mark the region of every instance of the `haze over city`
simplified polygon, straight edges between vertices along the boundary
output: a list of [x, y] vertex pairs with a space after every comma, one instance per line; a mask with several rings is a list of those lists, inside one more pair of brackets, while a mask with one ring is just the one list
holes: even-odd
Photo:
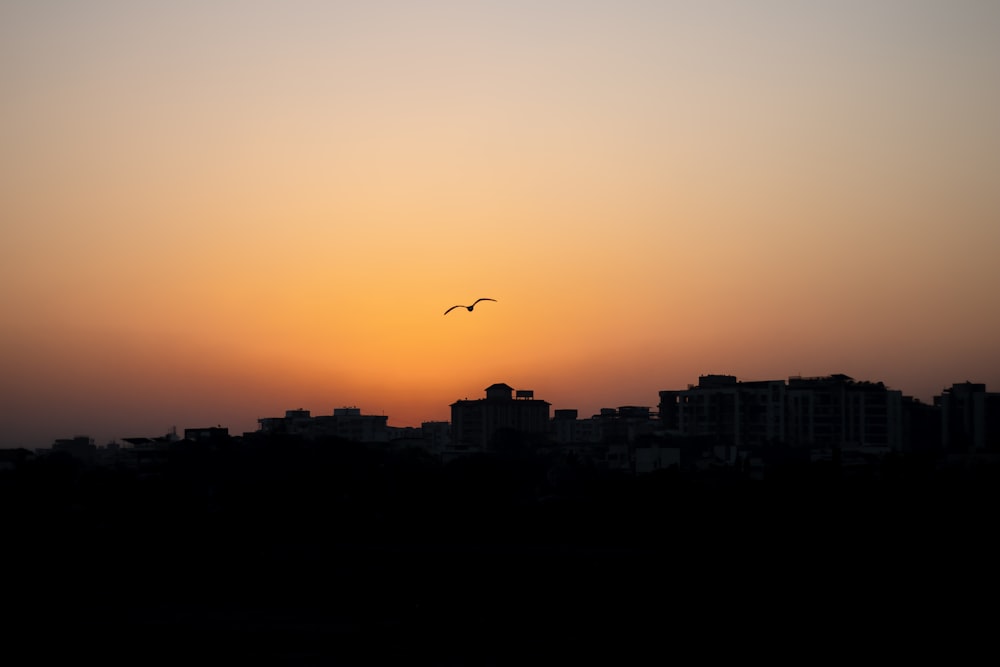
[[[449, 418], [449, 405], [502, 381], [585, 416], [607, 407], [656, 404], [658, 390], [683, 388], [708, 372], [751, 380], [845, 373], [928, 401], [951, 383], [973, 381], [1000, 388], [1000, 262], [1000, 123], [1000, 3], [966, 1], [790, 2], [319, 2], [67, 3], [0, 1], [0, 312], [0, 447], [39, 446], [80, 433], [105, 441], [220, 423], [234, 433], [256, 429], [257, 419], [301, 407], [323, 414], [350, 404], [401, 427]], [[493, 297], [470, 312], [445, 308]]]

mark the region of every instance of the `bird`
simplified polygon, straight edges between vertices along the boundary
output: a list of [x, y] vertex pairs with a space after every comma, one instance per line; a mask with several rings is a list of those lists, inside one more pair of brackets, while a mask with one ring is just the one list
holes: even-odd
[[456, 305], [451, 307], [447, 309], [444, 313], [446, 315], [452, 310], [456, 308], [464, 307], [470, 312], [472, 312], [476, 304], [477, 304], [481, 301], [496, 301], [496, 299], [488, 298], [479, 298], [471, 305], [466, 306], [464, 305]]

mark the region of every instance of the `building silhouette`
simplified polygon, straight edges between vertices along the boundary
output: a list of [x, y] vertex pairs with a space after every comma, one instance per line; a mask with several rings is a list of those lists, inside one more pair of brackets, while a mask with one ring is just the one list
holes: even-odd
[[458, 451], [490, 451], [498, 434], [502, 431], [517, 434], [522, 437], [544, 438], [548, 432], [550, 403], [534, 398], [532, 390], [516, 390], [504, 383], [496, 383], [485, 389], [485, 398], [473, 400], [465, 399], [451, 403], [452, 445]]
[[785, 382], [779, 381], [739, 382], [734, 375], [704, 375], [699, 377], [698, 385], [689, 385], [688, 390], [661, 391], [659, 409], [661, 421], [667, 430], [684, 436], [705, 437], [736, 446], [757, 446], [785, 438]]
[[[513, 450], [573, 462], [586, 462], [608, 470], [647, 472], [678, 465], [688, 470], [738, 466], [743, 470], [762, 469], [780, 461], [831, 461], [859, 464], [893, 453], [935, 456], [990, 458], [1000, 452], [1000, 393], [986, 391], [986, 384], [955, 383], [927, 404], [886, 386], [881, 382], [859, 381], [842, 374], [814, 377], [791, 376], [786, 380], [741, 381], [734, 375], [706, 374], [683, 390], [660, 390], [657, 409], [631, 405], [603, 409], [583, 420], [575, 409], [556, 409], [550, 420], [550, 402], [536, 399], [532, 390], [517, 390], [501, 382], [485, 388], [485, 398], [458, 400], [451, 404], [451, 421], [424, 421], [419, 428], [388, 426], [388, 416], [363, 414], [358, 407], [335, 408], [332, 414], [315, 416], [303, 408], [285, 411], [284, 416], [259, 418], [255, 441], [272, 436], [319, 440], [335, 439], [374, 445], [377, 451], [419, 449], [444, 463], [470, 453]], [[191, 443], [239, 446], [241, 439], [220, 426], [185, 428], [182, 441], [175, 430], [162, 437], [130, 437], [98, 448], [88, 435], [56, 440], [50, 447], [33, 450], [39, 458], [53, 454], [98, 466], [107, 465], [151, 471], [162, 467], [180, 441], [186, 451]]]
[[789, 377], [787, 391], [787, 422], [785, 439], [790, 445], [830, 451], [836, 448], [861, 448], [870, 450], [897, 451], [901, 449], [902, 431], [901, 414], [902, 392], [889, 389], [881, 382], [858, 382], [845, 375], [837, 374], [829, 376], [813, 378]]
[[941, 395], [935, 397], [935, 404], [940, 408], [941, 440], [944, 450], [949, 453], [1000, 452], [1000, 392], [987, 392], [985, 384], [966, 382], [953, 384], [952, 387], [944, 389]]
[[845, 375], [836, 374], [822, 377], [790, 377], [787, 382], [781, 380], [741, 382], [731, 375], [705, 375], [700, 377], [698, 385], [691, 385], [685, 390], [660, 391], [660, 417], [666, 430], [680, 436], [705, 438], [721, 444], [754, 448], [778, 442], [822, 454], [844, 449], [851, 449], [882, 453], [901, 450], [903, 446], [903, 397], [900, 391], [889, 389], [881, 382], [858, 382]]
[[390, 433], [387, 425], [388, 417], [384, 415], [370, 415], [362, 414], [360, 408], [354, 407], [335, 408], [332, 415], [312, 416], [310, 411], [303, 409], [287, 410], [284, 417], [260, 418], [258, 433], [265, 435], [289, 435], [298, 436], [311, 440], [323, 438], [338, 438], [360, 442], [375, 442], [384, 443], [390, 441]]
[[82, 435], [71, 438], [58, 439], [52, 444], [51, 451], [58, 453], [64, 453], [75, 458], [83, 460], [91, 460], [96, 456], [97, 448], [92, 437]]
[[203, 443], [212, 443], [223, 442], [229, 439], [229, 429], [226, 427], [218, 426], [214, 427], [184, 428], [184, 440], [192, 442]]

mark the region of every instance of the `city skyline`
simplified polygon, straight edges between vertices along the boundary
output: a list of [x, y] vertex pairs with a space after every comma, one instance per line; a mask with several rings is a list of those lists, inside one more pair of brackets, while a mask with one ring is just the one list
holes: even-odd
[[[879, 381], [925, 401], [957, 381], [1000, 386], [1000, 308], [996, 308], [1000, 244], [1000, 4], [973, 1], [767, 2], [460, 2], [452, 1], [124, 3], [0, 2], [0, 284], [0, 446], [87, 432], [101, 440], [220, 423], [251, 431], [256, 419], [290, 407], [356, 405], [405, 426], [447, 417], [447, 404], [504, 378], [585, 415], [606, 406], [655, 403], [656, 392], [712, 372], [753, 380], [842, 373]], [[497, 299], [470, 312], [441, 312], [483, 295]]]
[[[718, 378], [729, 378], [743, 386], [759, 382], [824, 379], [842, 377], [859, 384], [883, 385], [889, 392], [899, 392], [902, 396], [915, 399], [927, 405], [933, 405], [936, 398], [951, 390], [955, 386], [965, 384], [971, 380], [956, 381], [944, 387], [928, 400], [917, 397], [898, 387], [894, 387], [874, 378], [851, 377], [836, 372], [812, 376], [792, 375], [782, 378], [741, 378], [730, 374], [704, 373], [682, 385], [660, 388], [650, 400], [638, 402], [608, 402], [592, 410], [582, 409], [578, 406], [554, 403], [541, 393], [537, 395], [534, 389], [519, 385], [515, 387], [501, 381], [454, 399], [442, 407], [441, 414], [411, 423], [401, 423], [391, 414], [346, 401], [329, 407], [301, 404], [297, 405], [273, 406], [270, 412], [232, 422], [211, 418], [192, 423], [180, 423], [176, 420], [160, 420], [171, 422], [169, 426], [119, 434], [122, 429], [112, 424], [103, 424], [96, 432], [81, 429], [71, 432], [51, 432], [48, 436], [39, 432], [29, 440], [15, 442], [0, 432], [0, 449], [23, 447], [29, 449], [46, 449], [58, 440], [87, 437], [96, 445], [120, 444], [130, 438], [154, 438], [174, 435], [179, 438], [185, 431], [217, 427], [226, 429], [232, 437], [260, 431], [264, 421], [282, 421], [282, 415], [301, 412], [314, 418], [348, 412], [369, 416], [379, 415], [386, 419], [385, 426], [392, 428], [420, 428], [423, 423], [442, 422], [450, 423], [455, 403], [476, 403], [495, 386], [504, 387], [512, 391], [516, 389], [519, 397], [523, 394], [550, 406], [549, 419], [555, 418], [556, 411], [576, 411], [579, 419], [600, 418], [602, 410], [636, 407], [648, 409], [651, 415], [657, 414], [662, 394], [697, 389], [703, 380]], [[987, 392], [992, 386], [972, 379], [971, 384], [985, 385]]]

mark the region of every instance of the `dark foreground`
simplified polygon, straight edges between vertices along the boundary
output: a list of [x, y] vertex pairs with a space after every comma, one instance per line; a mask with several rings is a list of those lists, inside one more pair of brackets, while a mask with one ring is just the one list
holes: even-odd
[[661, 663], [671, 658], [813, 661], [818, 658], [936, 659], [965, 660], [993, 643], [998, 587], [994, 474], [923, 475], [850, 482], [827, 472], [760, 482], [722, 477], [709, 481], [668, 474], [644, 478], [576, 477], [573, 484], [540, 490], [522, 468], [493, 462], [451, 473], [425, 467], [354, 479], [373, 470], [352, 468], [349, 480], [323, 469], [270, 478], [247, 476], [202, 486], [169, 475], [147, 479], [111, 474], [54, 483], [49, 478], [5, 478], [4, 644], [11, 655], [139, 664], [181, 661], [307, 665], [504, 665], [523, 662], [558, 664], [584, 659], [624, 664]]

